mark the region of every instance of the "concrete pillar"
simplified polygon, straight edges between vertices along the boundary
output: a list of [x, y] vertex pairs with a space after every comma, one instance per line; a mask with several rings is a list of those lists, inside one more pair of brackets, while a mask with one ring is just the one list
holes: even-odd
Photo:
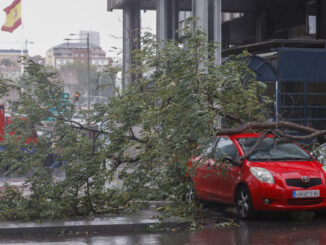
[[128, 5], [123, 8], [123, 82], [122, 86], [124, 87], [126, 84], [134, 81], [134, 78], [129, 76], [128, 72], [133, 61], [132, 56], [132, 51], [140, 48], [140, 27], [141, 29], [140, 22], [140, 8], [133, 5]]
[[256, 15], [256, 42], [260, 42], [266, 39], [266, 34], [265, 36], [266, 30], [266, 13], [264, 12], [258, 12]]
[[192, 3], [192, 12], [193, 16], [197, 17], [198, 19], [196, 24], [196, 28], [198, 28], [204, 32], [208, 34], [208, 21], [209, 3], [211, 1], [207, 0], [193, 0]]
[[179, 27], [179, 7], [178, 5], [179, 1], [177, 0], [170, 0], [169, 4], [168, 9], [171, 14], [168, 19], [168, 26], [170, 27], [168, 30], [168, 38], [171, 39], [175, 40], [178, 39], [177, 31]]
[[316, 35], [317, 39], [326, 39], [326, 1], [322, 0], [318, 0], [317, 3], [317, 8], [316, 27], [317, 31]]
[[[221, 47], [222, 38], [221, 40], [222, 32], [222, 19], [221, 0], [192, 0], [192, 11], [194, 16], [198, 18], [196, 26], [207, 34], [209, 40], [219, 43]], [[215, 61], [217, 65], [221, 64], [221, 48], [219, 48], [214, 55]]]
[[214, 16], [214, 42], [216, 42], [220, 44], [219, 48], [215, 53], [215, 61], [217, 65], [220, 65], [221, 63], [221, 56], [222, 38], [222, 12], [221, 1], [223, 0], [213, 0]]
[[177, 39], [176, 31], [178, 28], [178, 0], [157, 0], [156, 2], [157, 20], [157, 34], [158, 40]]

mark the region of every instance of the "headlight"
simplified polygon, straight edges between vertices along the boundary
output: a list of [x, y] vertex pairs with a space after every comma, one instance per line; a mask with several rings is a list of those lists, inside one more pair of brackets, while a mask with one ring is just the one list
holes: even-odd
[[322, 168], [325, 173], [326, 173], [326, 165], [322, 165], [324, 166]]
[[[274, 179], [272, 175], [267, 169], [259, 167], [250, 167], [250, 172], [260, 181], [264, 183], [268, 183], [273, 184], [275, 183]], [[325, 169], [324, 170], [325, 172]]]

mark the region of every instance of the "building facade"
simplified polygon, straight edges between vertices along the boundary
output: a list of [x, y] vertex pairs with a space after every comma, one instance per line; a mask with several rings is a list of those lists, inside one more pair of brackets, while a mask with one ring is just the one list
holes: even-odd
[[46, 66], [45, 65], [45, 58], [39, 55], [37, 55], [30, 58], [36, 63], [40, 65]]
[[[89, 32], [81, 31], [80, 34], [81, 39], [85, 39], [84, 35], [89, 35], [89, 44], [86, 42], [66, 42], [53, 47], [46, 52], [45, 62], [46, 66], [54, 67], [58, 72], [63, 83], [65, 92], [70, 94], [72, 98], [76, 93], [80, 94], [80, 98], [78, 102], [81, 107], [88, 103], [88, 97], [90, 97], [90, 105], [96, 102], [98, 97], [107, 97], [112, 96], [112, 87], [107, 87], [104, 89], [100, 89], [101, 85], [105, 85], [109, 83], [108, 79], [106, 79], [105, 74], [102, 72], [106, 66], [112, 63], [112, 58], [106, 57], [106, 54], [99, 45], [99, 36], [97, 32]], [[96, 45], [91, 40], [97, 43]], [[88, 61], [90, 66], [88, 68]]]
[[2, 78], [10, 79], [15, 80], [19, 78], [20, 77], [23, 70], [22, 64], [19, 61], [22, 56], [28, 56], [28, 51], [26, 50], [6, 49], [0, 49], [0, 73]]
[[157, 38], [161, 40], [170, 39], [177, 39], [176, 30], [183, 20], [179, 13], [185, 11], [190, 15], [198, 18], [197, 26], [207, 33], [209, 40], [221, 43], [221, 49], [216, 52], [216, 63], [220, 64], [223, 59], [247, 50], [253, 55], [253, 60], [249, 65], [256, 73], [258, 79], [265, 82], [268, 86], [268, 94], [275, 97], [274, 119], [291, 121], [318, 128], [326, 128], [326, 74], [324, 66], [326, 62], [326, 0], [297, 0], [293, 1], [275, 0], [144, 0], [135, 1], [131, 0], [108, 0], [108, 12], [117, 9], [123, 9], [123, 54], [124, 80], [128, 82], [128, 69], [132, 60], [132, 50], [138, 48], [140, 44], [136, 40], [139, 35], [140, 23], [140, 10], [156, 10]]
[[87, 31], [81, 30], [79, 33], [79, 37], [81, 40], [79, 41], [86, 44], [87, 43], [87, 39], [86, 41], [85, 36], [89, 35], [89, 42], [94, 44], [98, 46], [102, 46], [100, 44], [100, 34], [99, 32], [91, 31]]
[[88, 48], [87, 43], [74, 43], [66, 42], [68, 43], [63, 43], [53, 47], [46, 52], [45, 63], [47, 66], [51, 66], [56, 68], [60, 68], [60, 66], [75, 62], [76, 61], [87, 64], [88, 60], [88, 51], [89, 53], [89, 61], [91, 65], [97, 66], [101, 68], [104, 66], [109, 64], [113, 59], [106, 57], [106, 53], [98, 46], [90, 42]]

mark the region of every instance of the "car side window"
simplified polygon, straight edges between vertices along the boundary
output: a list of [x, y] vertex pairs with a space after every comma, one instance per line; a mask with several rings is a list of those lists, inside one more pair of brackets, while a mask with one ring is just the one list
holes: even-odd
[[214, 156], [215, 156], [216, 159], [221, 159], [226, 156], [230, 157], [235, 161], [238, 157], [238, 152], [234, 144], [231, 140], [227, 138], [221, 137], [217, 143]]
[[218, 138], [217, 140], [216, 138], [214, 139], [208, 144], [206, 148], [205, 147], [202, 153], [202, 155], [208, 157], [212, 157], [215, 151], [216, 146]]

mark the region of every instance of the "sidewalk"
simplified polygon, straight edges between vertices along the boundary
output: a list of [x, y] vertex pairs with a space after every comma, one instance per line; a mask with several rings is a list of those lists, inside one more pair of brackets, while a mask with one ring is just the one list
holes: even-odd
[[160, 220], [157, 217], [161, 214], [157, 212], [150, 209], [140, 211], [134, 214], [111, 217], [100, 216], [93, 218], [87, 218], [78, 220], [37, 223], [33, 222], [0, 222], [0, 237], [9, 236], [30, 236], [66, 234], [80, 234], [84, 233], [91, 234], [112, 234], [132, 232], [143, 232], [150, 231], [156, 228], [165, 228], [169, 229], [178, 228], [186, 228], [190, 223], [181, 217], [171, 217]]
[[[44, 222], [40, 223], [34, 222], [0, 222], [0, 237], [31, 236], [48, 236], [60, 234], [75, 234], [80, 233], [95, 234], [102, 234], [136, 232], [143, 232], [156, 230], [160, 228], [165, 228], [170, 229], [177, 228], [181, 228], [189, 226], [189, 222], [180, 217], [171, 217], [163, 219], [158, 218], [161, 214], [155, 210], [159, 207], [170, 203], [167, 201], [154, 201], [150, 202], [147, 202], [148, 207], [133, 214], [113, 216], [104, 215], [95, 217], [89, 217], [62, 221]], [[4, 182], [22, 189], [26, 193], [28, 192], [28, 188], [23, 188], [24, 178], [18, 178], [12, 177], [8, 178], [0, 177], [0, 190], [4, 190]]]

